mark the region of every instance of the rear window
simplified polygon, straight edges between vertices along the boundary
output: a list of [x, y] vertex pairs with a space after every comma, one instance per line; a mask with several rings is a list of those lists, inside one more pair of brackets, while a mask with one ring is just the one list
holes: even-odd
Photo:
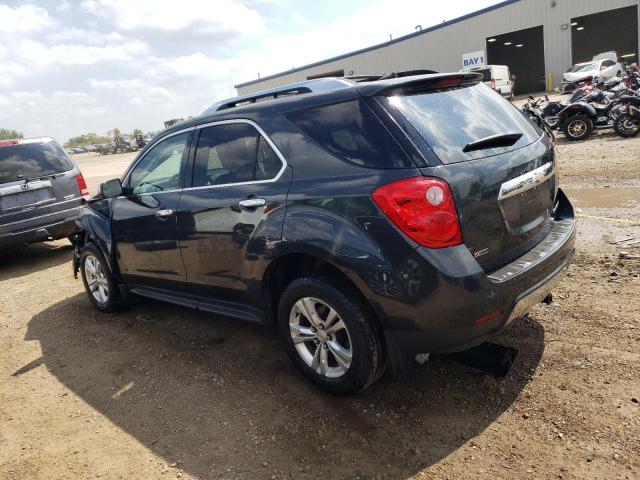
[[414, 165], [373, 111], [361, 100], [355, 100], [342, 103], [287, 113], [286, 118], [321, 145], [333, 153], [359, 166], [371, 168], [410, 168]]
[[40, 143], [22, 144], [10, 146], [0, 147], [0, 184], [13, 182], [41, 176], [62, 173], [70, 170], [74, 167], [69, 161], [61, 148], [54, 142]]
[[[444, 90], [419, 92], [415, 94], [389, 97], [389, 103], [402, 113], [429, 145], [443, 163], [449, 164], [491, 156], [521, 148], [536, 141], [540, 136], [518, 109], [484, 84], [480, 83], [476, 85]], [[521, 132], [522, 136], [516, 143], [508, 147], [501, 147], [463, 152], [466, 145], [494, 136], [509, 134]]]

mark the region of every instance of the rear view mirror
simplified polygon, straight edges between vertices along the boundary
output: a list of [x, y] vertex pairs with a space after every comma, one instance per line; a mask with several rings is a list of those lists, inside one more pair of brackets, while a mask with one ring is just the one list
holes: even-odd
[[114, 198], [123, 195], [123, 189], [122, 184], [120, 179], [116, 178], [105, 182], [100, 185], [100, 191], [101, 195], [105, 198]]

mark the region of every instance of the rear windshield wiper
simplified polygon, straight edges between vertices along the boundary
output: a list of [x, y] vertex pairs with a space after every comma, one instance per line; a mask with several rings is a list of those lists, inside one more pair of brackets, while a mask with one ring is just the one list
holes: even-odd
[[467, 144], [463, 149], [463, 152], [468, 153], [468, 152], [503, 147], [508, 147], [514, 145], [523, 135], [523, 133], [511, 132], [510, 133], [493, 135]]
[[24, 177], [20, 175], [16, 176], [18, 180], [27, 183], [31, 181], [36, 180], [48, 178], [55, 178], [64, 174], [64, 172], [60, 172], [62, 173], [52, 173], [44, 174], [28, 177]]

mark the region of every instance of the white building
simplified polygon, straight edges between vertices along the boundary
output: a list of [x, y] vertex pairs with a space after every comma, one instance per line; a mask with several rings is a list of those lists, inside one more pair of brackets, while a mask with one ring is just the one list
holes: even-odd
[[[313, 78], [332, 76], [376, 74], [419, 69], [429, 69], [439, 71], [456, 71], [462, 68], [463, 57], [484, 57], [486, 64], [506, 64], [517, 78], [517, 94], [540, 91], [546, 88], [559, 86], [563, 74], [572, 64], [590, 60], [595, 54], [607, 51], [616, 51], [623, 61], [630, 63], [638, 61], [640, 39], [638, 29], [640, 0], [507, 0], [488, 8], [464, 16], [387, 42], [287, 71], [236, 85], [239, 95]], [[408, 16], [407, 22], [414, 22]]]

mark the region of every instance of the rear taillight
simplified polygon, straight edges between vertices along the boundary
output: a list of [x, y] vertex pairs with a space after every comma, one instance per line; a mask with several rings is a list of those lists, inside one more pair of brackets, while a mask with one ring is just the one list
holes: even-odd
[[5, 141], [0, 141], [0, 147], [12, 146], [15, 145], [19, 144], [19, 141], [17, 140], [3, 140]]
[[491, 88], [495, 90], [496, 88], [496, 81], [495, 79], [491, 79]]
[[429, 177], [413, 177], [394, 182], [380, 187], [373, 192], [373, 200], [384, 213], [402, 232], [421, 245], [431, 248], [443, 248], [462, 244], [462, 235], [454, 199], [448, 184], [441, 179]]
[[80, 172], [76, 177], [76, 180], [80, 191], [82, 196], [84, 197], [88, 197], [89, 195], [89, 191], [87, 185], [83, 176]]

